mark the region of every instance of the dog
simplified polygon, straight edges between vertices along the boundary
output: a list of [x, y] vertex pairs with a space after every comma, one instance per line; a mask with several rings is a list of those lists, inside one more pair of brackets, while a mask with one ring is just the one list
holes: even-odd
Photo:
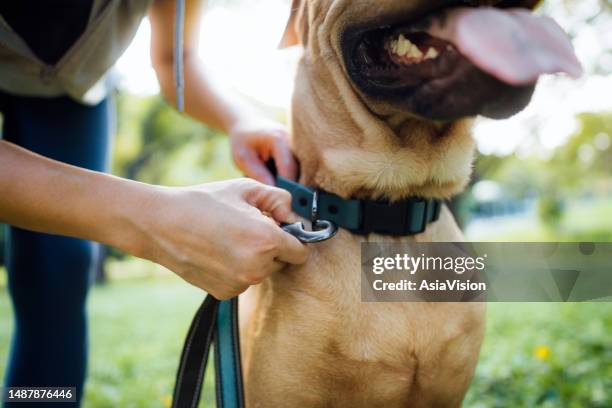
[[[539, 74], [562, 71], [578, 76], [579, 68], [569, 44], [553, 21], [529, 14], [537, 1], [355, 0], [294, 0], [282, 46], [300, 45], [304, 50], [297, 71], [290, 120], [293, 147], [301, 167], [300, 182], [347, 198], [401, 200], [410, 197], [447, 199], [462, 191], [469, 181], [474, 153], [471, 125], [476, 115], [505, 118], [523, 109], [530, 99]], [[246, 402], [248, 407], [460, 407], [475, 370], [485, 327], [485, 307], [482, 303], [361, 303], [360, 286], [360, 243], [383, 240], [401, 242], [460, 241], [464, 239], [450, 211], [444, 206], [439, 219], [420, 234], [400, 239], [374, 234], [360, 236], [341, 230], [333, 240], [311, 246], [311, 256], [304, 266], [290, 267], [248, 291], [241, 299], [241, 331]]]

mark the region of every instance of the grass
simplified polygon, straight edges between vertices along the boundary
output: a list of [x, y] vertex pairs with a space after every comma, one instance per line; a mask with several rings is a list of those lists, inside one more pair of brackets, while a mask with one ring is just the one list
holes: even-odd
[[[193, 315], [203, 297], [202, 292], [184, 283], [177, 278], [156, 278], [119, 280], [104, 286], [95, 287], [90, 294], [88, 307], [90, 319], [90, 352], [89, 373], [84, 408], [110, 407], [133, 408], [160, 408], [169, 406], [177, 366], [183, 341]], [[0, 380], [4, 375], [12, 324], [10, 309], [6, 288], [0, 286], [0, 373]], [[212, 378], [209, 374], [207, 384], [208, 390], [203, 398], [206, 407], [213, 405]]]
[[[204, 296], [202, 292], [185, 284], [177, 279], [154, 279], [122, 282], [94, 289], [89, 304], [91, 327], [91, 365], [85, 407], [168, 407], [171, 397], [175, 374], [184, 338], [192, 317]], [[208, 391], [205, 395], [205, 406], [212, 406], [213, 395]], [[207, 381], [210, 390], [213, 377], [209, 375]]]
[[[487, 334], [476, 376], [465, 403], [466, 407], [610, 407], [612, 401], [612, 303], [570, 304], [489, 304]], [[201, 292], [174, 278], [149, 277], [125, 280], [116, 280], [105, 286], [94, 288], [89, 299], [91, 347], [91, 355], [85, 407], [160, 408], [168, 406], [181, 347], [192, 316], [203, 297]], [[0, 288], [0, 327], [11, 328], [9, 304], [4, 288]], [[0, 330], [0, 370], [4, 371], [8, 349], [10, 330]], [[213, 406], [212, 383], [207, 382], [203, 406]]]
[[475, 379], [466, 399], [465, 407], [558, 407], [578, 408], [585, 407], [612, 407], [612, 303], [511, 303], [489, 304], [487, 332]]

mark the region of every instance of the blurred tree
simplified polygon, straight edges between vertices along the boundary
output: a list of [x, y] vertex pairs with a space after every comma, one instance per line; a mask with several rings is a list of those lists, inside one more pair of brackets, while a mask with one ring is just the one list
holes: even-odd
[[609, 179], [612, 172], [612, 112], [603, 112], [601, 113], [583, 113], [578, 115], [579, 129], [566, 144], [557, 149], [551, 161], [555, 168], [562, 173], [559, 177], [565, 186], [574, 188], [589, 187], [595, 182]]
[[558, 229], [560, 222], [563, 217], [563, 201], [557, 194], [551, 193], [546, 193], [548, 194], [541, 195], [538, 204], [538, 214], [541, 221], [546, 228], [554, 230]]
[[552, 228], [561, 221], [564, 207], [563, 197], [571, 197], [612, 195], [612, 125], [612, 112], [580, 113], [577, 117], [579, 124], [578, 129], [565, 144], [555, 149], [549, 159], [542, 159], [533, 155], [526, 158], [520, 158], [515, 155], [505, 157], [480, 155], [477, 160], [475, 170], [479, 177], [495, 181], [501, 184], [510, 196], [519, 199], [529, 195], [535, 195], [539, 197], [538, 213], [543, 224]]
[[[164, 110], [168, 109], [161, 99], [156, 97], [141, 98], [125, 94], [120, 94], [117, 99], [118, 122], [117, 127], [117, 135], [113, 165], [113, 174], [135, 180], [160, 183], [160, 168], [164, 160], [168, 160], [167, 156], [175, 153], [176, 149], [184, 143], [189, 143], [198, 132], [185, 132], [183, 118], [179, 118], [172, 128], [169, 128], [164, 117], [168, 115]], [[151, 168], [149, 172], [143, 171], [147, 167]]]
[[232, 164], [230, 158], [228, 141], [224, 136], [189, 118], [178, 113], [157, 96], [144, 98], [120, 93], [118, 100], [118, 124], [113, 173], [119, 176], [154, 184], [175, 185], [198, 184], [211, 181], [238, 176], [239, 174]]

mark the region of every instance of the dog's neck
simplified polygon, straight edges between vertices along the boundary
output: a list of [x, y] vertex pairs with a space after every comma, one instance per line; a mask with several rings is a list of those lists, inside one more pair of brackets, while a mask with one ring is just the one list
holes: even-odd
[[[448, 198], [462, 190], [469, 179], [472, 158], [473, 142], [469, 133], [470, 123], [464, 121], [441, 127], [421, 121], [408, 121], [391, 130], [372, 117], [372, 129], [362, 129], [344, 117], [320, 112], [312, 117], [303, 111], [298, 115], [292, 115], [293, 148], [300, 163], [301, 174], [300, 183], [334, 193], [344, 198], [378, 199], [385, 198], [393, 201], [415, 196], [430, 198]], [[322, 120], [315, 121], [310, 118], [318, 116]], [[335, 125], [329, 124], [329, 118], [335, 121]], [[432, 133], [437, 139], [432, 143]]]
[[337, 194], [344, 198], [379, 199], [384, 198], [393, 201], [413, 196], [428, 198], [447, 198], [461, 191], [470, 179], [474, 145], [471, 135], [471, 120], [460, 120], [445, 125], [415, 118], [407, 114], [377, 114], [360, 98], [341, 72], [331, 73], [338, 68], [334, 65], [325, 70], [314, 70], [313, 63], [303, 59], [298, 67], [290, 117], [294, 150], [301, 167], [301, 183]]

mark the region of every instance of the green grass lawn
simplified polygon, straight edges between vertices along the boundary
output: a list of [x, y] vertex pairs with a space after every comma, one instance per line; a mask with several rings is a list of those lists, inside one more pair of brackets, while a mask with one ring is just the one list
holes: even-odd
[[[127, 281], [96, 288], [92, 294], [89, 305], [91, 328], [91, 356], [90, 375], [87, 390], [85, 407], [168, 407], [181, 348], [192, 317], [204, 297], [202, 292], [176, 279], [162, 279]], [[214, 400], [213, 395], [209, 392], [204, 396], [205, 406], [211, 406]], [[212, 386], [213, 376], [208, 375], [208, 385]]]
[[612, 303], [575, 303], [571, 304], [539, 303], [498, 303], [489, 305], [486, 336], [475, 380], [471, 388], [465, 405], [469, 407], [608, 407], [612, 407], [612, 320]]
[[[612, 304], [604, 303], [576, 304], [489, 304], [487, 334], [475, 380], [466, 400], [466, 407], [612, 407]], [[202, 293], [174, 278], [152, 277], [114, 281], [106, 286], [93, 288], [89, 302], [91, 329], [91, 357], [85, 407], [151, 408], [168, 406], [181, 347], [191, 318], [202, 298]], [[0, 371], [5, 369], [11, 323], [9, 305], [4, 288], [0, 288], [0, 363]], [[208, 383], [204, 406], [213, 406], [212, 384]]]
[[[94, 288], [89, 298], [90, 334], [90, 356], [89, 375], [84, 406], [89, 408], [108, 407], [128, 408], [133, 407], [153, 408], [169, 406], [176, 370], [184, 337], [188, 329], [191, 319], [203, 297], [203, 293], [175, 278], [155, 278], [120, 280], [107, 285]], [[0, 354], [0, 378], [3, 378], [9, 343], [9, 333], [12, 325], [6, 289], [0, 286]], [[213, 406], [214, 397], [209, 391], [204, 397], [205, 406]], [[207, 386], [212, 387], [212, 375]]]

